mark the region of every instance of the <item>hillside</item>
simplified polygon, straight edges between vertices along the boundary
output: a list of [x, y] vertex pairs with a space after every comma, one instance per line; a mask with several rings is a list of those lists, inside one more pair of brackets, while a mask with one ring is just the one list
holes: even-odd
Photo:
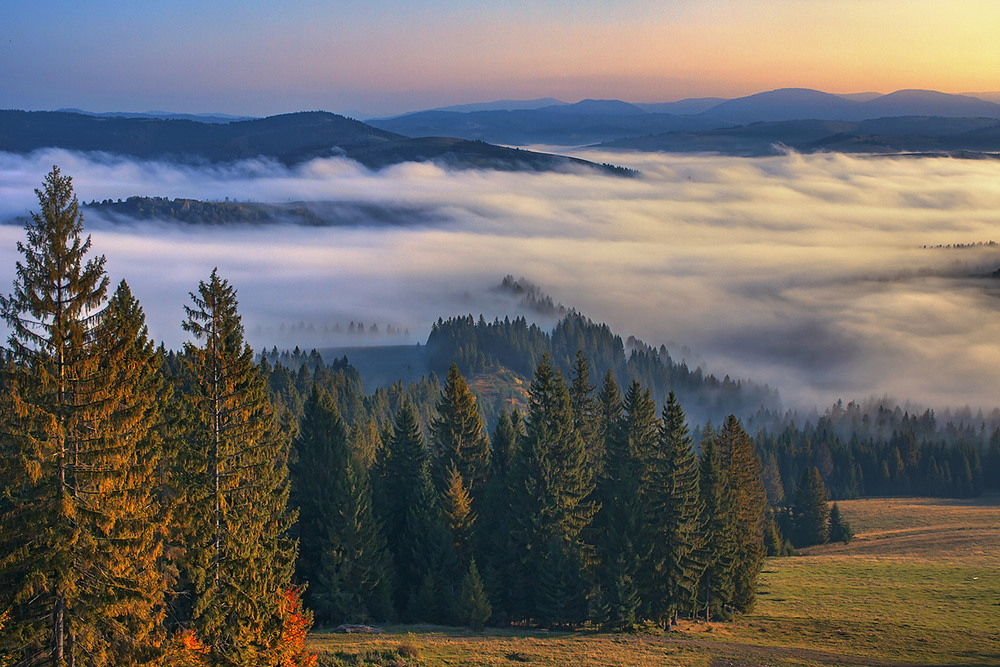
[[580, 168], [592, 168], [624, 176], [628, 170], [594, 164], [574, 158], [501, 147], [473, 141], [440, 137], [413, 139], [335, 114], [324, 112], [303, 112], [228, 123], [207, 123], [181, 119], [106, 117], [64, 112], [0, 111], [0, 151], [28, 153], [37, 149], [55, 147], [76, 151], [109, 153], [147, 160], [163, 160], [193, 163], [215, 163], [266, 157], [290, 166], [316, 158], [345, 156], [375, 170], [408, 161], [435, 161], [450, 167], [528, 171], [559, 171]]

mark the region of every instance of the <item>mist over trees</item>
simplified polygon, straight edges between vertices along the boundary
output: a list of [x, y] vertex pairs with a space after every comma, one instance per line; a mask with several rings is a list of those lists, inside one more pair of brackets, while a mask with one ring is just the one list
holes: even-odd
[[[973, 496], [1000, 478], [1000, 430], [991, 416], [962, 416], [939, 424], [934, 414], [842, 403], [804, 426], [770, 408], [777, 395], [769, 388], [703, 374], [636, 340], [625, 343], [608, 328], [571, 311], [549, 333], [523, 319], [439, 319], [426, 345], [438, 374], [365, 393], [362, 377], [346, 357], [327, 363], [317, 351], [253, 352], [245, 341], [235, 288], [215, 271], [192, 289], [182, 326], [192, 337], [182, 350], [166, 350], [148, 339], [141, 307], [123, 280], [110, 296], [103, 256], [92, 257], [70, 180], [54, 168], [38, 193], [40, 211], [27, 222], [13, 293], [0, 299], [10, 335], [2, 356], [0, 456], [0, 659], [20, 665], [62, 664], [311, 665], [303, 640], [311, 625], [392, 621], [571, 628], [589, 625], [622, 632], [687, 617], [721, 621], [752, 609], [765, 554], [852, 536], [850, 527], [830, 500], [881, 492]], [[509, 382], [509, 392], [476, 393], [486, 379]]]

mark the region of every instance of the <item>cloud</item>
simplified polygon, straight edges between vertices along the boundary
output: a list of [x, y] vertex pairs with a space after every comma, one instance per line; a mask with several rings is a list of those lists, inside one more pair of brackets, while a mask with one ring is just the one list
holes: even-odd
[[[261, 161], [198, 169], [47, 151], [22, 157], [0, 154], [0, 218], [23, 213], [35, 205], [34, 189], [54, 163], [72, 176], [81, 201], [136, 195], [265, 201], [332, 201], [362, 204], [351, 225], [319, 228], [287, 226], [207, 228], [155, 223], [111, 225], [88, 213], [87, 226], [114, 279], [126, 277], [145, 307], [153, 335], [175, 347], [185, 338], [179, 327], [187, 294], [216, 267], [237, 287], [249, 339], [256, 346], [320, 346], [344, 341], [335, 329], [352, 321], [410, 331], [409, 341], [424, 340], [434, 319], [459, 314], [502, 316], [514, 306], [490, 291], [506, 273], [529, 278], [558, 300], [627, 335], [686, 348], [711, 370], [778, 386], [788, 404], [803, 406], [883, 394], [936, 406], [1000, 406], [1000, 282], [984, 277], [1000, 266], [998, 247], [924, 248], [996, 240], [1000, 210], [1000, 161], [874, 158], [793, 154], [757, 159], [675, 155], [586, 153], [581, 156], [641, 169], [641, 178], [623, 179], [591, 174], [528, 174], [446, 170], [430, 164], [407, 164], [374, 173], [344, 159], [317, 160], [293, 169]], [[21, 229], [0, 226], [0, 282], [11, 283]]]

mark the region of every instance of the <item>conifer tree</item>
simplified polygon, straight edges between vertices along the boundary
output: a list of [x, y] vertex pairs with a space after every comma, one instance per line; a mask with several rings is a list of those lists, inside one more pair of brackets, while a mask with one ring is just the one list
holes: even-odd
[[840, 542], [847, 544], [853, 539], [854, 535], [853, 529], [848, 521], [842, 515], [837, 503], [835, 502], [830, 509], [829, 520], [829, 540], [832, 542]]
[[446, 381], [437, 404], [437, 416], [430, 425], [433, 438], [433, 474], [438, 492], [444, 493], [448, 485], [452, 466], [456, 469], [473, 495], [478, 495], [485, 481], [489, 455], [489, 443], [484, 434], [484, 426], [475, 398], [455, 363], [450, 366]]
[[814, 465], [804, 470], [798, 485], [792, 510], [792, 517], [795, 546], [800, 547], [826, 543], [829, 537], [829, 511], [828, 506], [829, 496], [818, 469]]
[[717, 439], [727, 470], [727, 478], [732, 499], [735, 544], [733, 556], [734, 561], [732, 606], [742, 613], [751, 609], [756, 598], [757, 584], [766, 552], [764, 545], [764, 533], [767, 503], [766, 494], [761, 478], [761, 464], [753, 443], [736, 417], [731, 414], [717, 435]]
[[681, 610], [689, 611], [697, 595], [697, 587], [701, 572], [698, 541], [702, 518], [702, 502], [700, 494], [698, 462], [683, 411], [674, 393], [670, 392], [664, 405], [659, 426], [657, 448], [650, 462], [649, 481], [644, 506], [648, 514], [648, 534], [651, 540], [649, 560], [653, 575], [648, 583], [648, 594], [651, 601], [647, 612], [652, 619], [663, 624], [675, 623]]
[[216, 663], [271, 664], [279, 653], [284, 619], [280, 611], [281, 596], [290, 587], [298, 544], [287, 535], [297, 515], [289, 509], [288, 441], [281, 437], [267, 397], [266, 388], [249, 346], [245, 343], [235, 290], [213, 270], [208, 282], [200, 282], [183, 326], [198, 342], [184, 344], [188, 390], [185, 396], [190, 419], [186, 454], [181, 462], [185, 503], [188, 509], [184, 569], [193, 589], [190, 625]]
[[776, 456], [772, 451], [767, 457], [762, 472], [762, 481], [764, 485], [768, 503], [773, 507], [777, 507], [782, 505], [785, 498], [784, 487]]
[[726, 605], [730, 604], [733, 596], [734, 561], [736, 544], [733, 499], [722, 451], [714, 431], [709, 426], [703, 439], [700, 460], [700, 487], [703, 512], [702, 531], [698, 541], [702, 551], [699, 557], [704, 567], [699, 585], [699, 601], [706, 621], [727, 616]]
[[581, 350], [577, 350], [574, 362], [574, 370], [571, 384], [569, 388], [574, 418], [574, 424], [582, 439], [592, 465], [599, 465], [603, 455], [598, 436], [598, 406], [593, 394], [595, 387], [590, 384], [590, 370], [589, 361]]
[[300, 547], [297, 570], [299, 580], [308, 583], [305, 600], [321, 623], [362, 622], [391, 617], [391, 593], [390, 562], [385, 540], [374, 516], [368, 474], [361, 459], [348, 445], [346, 427], [331, 396], [315, 386], [306, 403], [298, 435], [293, 444], [296, 456], [292, 468], [292, 501], [300, 510], [298, 526]]
[[564, 378], [554, 370], [546, 353], [538, 365], [531, 385], [527, 433], [516, 460], [514, 513], [517, 521], [515, 532], [519, 543], [523, 581], [528, 595], [526, 608], [522, 610], [526, 618], [537, 618], [552, 626], [583, 621], [583, 569], [586, 547], [580, 535], [592, 518], [596, 507], [588, 500], [595, 484], [584, 445], [574, 424], [571, 400]]
[[472, 558], [472, 533], [477, 517], [472, 507], [472, 500], [461, 474], [456, 467], [452, 466], [449, 474], [448, 483], [442, 498], [442, 508], [445, 521], [451, 533], [454, 546], [457, 554], [464, 564]]
[[623, 404], [623, 417], [619, 437], [608, 441], [602, 475], [598, 483], [598, 495], [601, 505], [594, 521], [598, 564], [599, 607], [603, 612], [605, 625], [613, 629], [631, 629], [639, 615], [641, 601], [637, 590], [644, 578], [652, 579], [642, 568], [650, 563], [648, 556], [651, 545], [644, 520], [647, 514], [643, 507], [643, 488], [647, 475], [648, 457], [655, 446], [656, 432], [655, 406], [648, 391], [644, 391], [638, 381], [632, 381]]
[[492, 612], [492, 608], [486, 594], [474, 559], [471, 559], [467, 572], [463, 578], [458, 598], [456, 618], [458, 622], [479, 631], [483, 629]]
[[18, 262], [13, 294], [0, 298], [0, 309], [10, 331], [3, 376], [0, 476], [5, 490], [0, 505], [0, 524], [7, 530], [0, 538], [0, 609], [10, 609], [8, 637], [18, 664], [74, 664], [85, 659], [91, 664], [140, 664], [155, 658], [159, 641], [155, 631], [164, 590], [156, 565], [161, 547], [158, 537], [163, 518], [153, 500], [157, 445], [148, 432], [156, 418], [156, 360], [146, 336], [142, 312], [123, 283], [110, 306], [106, 303], [107, 284], [103, 256], [87, 259], [91, 244], [83, 235], [82, 218], [71, 180], [54, 167], [37, 193], [40, 209], [26, 224], [27, 243], [17, 243], [24, 260]]
[[396, 415], [392, 436], [389, 440], [382, 483], [383, 518], [388, 546], [394, 560], [395, 582], [394, 601], [398, 614], [411, 621], [442, 621], [447, 614], [452, 598], [452, 585], [457, 578], [454, 554], [448, 529], [440, 513], [440, 508], [430, 475], [430, 454], [419, 427], [413, 406], [406, 401]]
[[104, 311], [98, 331], [102, 343], [99, 355], [106, 397], [95, 405], [94, 440], [99, 452], [87, 473], [90, 478], [91, 501], [86, 504], [79, 523], [88, 523], [99, 558], [95, 558], [80, 589], [84, 601], [96, 614], [95, 633], [104, 649], [90, 648], [89, 660], [102, 653], [109, 665], [143, 664], [158, 658], [162, 643], [166, 581], [162, 572], [163, 538], [170, 516], [157, 496], [162, 444], [158, 428], [162, 423], [161, 405], [170, 401], [170, 392], [158, 371], [162, 357], [148, 338], [144, 314], [125, 281], [121, 282]]
[[519, 412], [501, 409], [491, 442], [490, 471], [485, 491], [485, 500], [480, 521], [489, 528], [477, 534], [477, 562], [483, 563], [483, 578], [496, 622], [505, 623], [509, 621], [518, 605], [516, 601], [523, 597], [524, 589], [516, 566], [518, 559], [516, 543], [514, 537], [514, 519], [512, 506], [514, 497], [512, 469], [523, 434]]
[[595, 467], [595, 475], [601, 475], [606, 450], [622, 437], [621, 432], [624, 415], [620, 389], [610, 369], [605, 375], [601, 389], [597, 399], [598, 406], [596, 424], [596, 447], [595, 451], [598, 461]]

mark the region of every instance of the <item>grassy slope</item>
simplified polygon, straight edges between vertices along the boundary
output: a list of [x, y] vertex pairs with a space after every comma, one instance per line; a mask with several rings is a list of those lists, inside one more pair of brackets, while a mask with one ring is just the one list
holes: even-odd
[[914, 499], [883, 499], [840, 502], [841, 510], [859, 533], [850, 545], [827, 545], [810, 549], [802, 557], [769, 561], [762, 579], [760, 605], [747, 623], [765, 629], [763, 642], [808, 646], [889, 659], [936, 662], [1000, 664], [1000, 497], [994, 495], [978, 501]]
[[[489, 665], [689, 665], [1000, 664], [1000, 495], [973, 501], [922, 499], [877, 499], [840, 502], [841, 509], [859, 535], [850, 545], [828, 545], [809, 549], [800, 557], [768, 560], [762, 577], [758, 605], [753, 613], [731, 624], [687, 623], [679, 631], [663, 634], [615, 635], [584, 632], [564, 634], [535, 631], [490, 631], [479, 635], [465, 631], [415, 626], [391, 628], [379, 636], [314, 634], [310, 640], [326, 664]], [[361, 656], [373, 648], [386, 652], [365, 662]], [[414, 648], [418, 657], [398, 654], [401, 644]]]

